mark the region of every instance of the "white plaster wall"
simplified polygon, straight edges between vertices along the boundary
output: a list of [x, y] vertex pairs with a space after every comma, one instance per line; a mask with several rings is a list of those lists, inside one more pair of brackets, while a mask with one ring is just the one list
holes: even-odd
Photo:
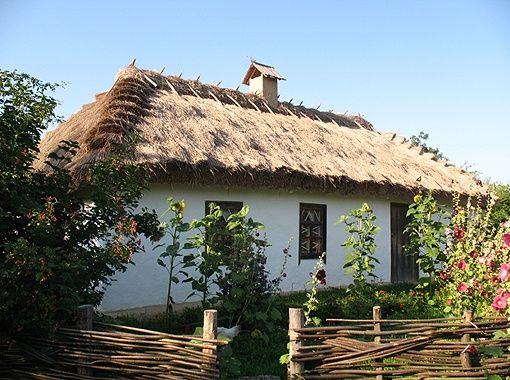
[[[343, 269], [345, 250], [341, 245], [347, 237], [343, 225], [335, 224], [339, 217], [367, 201], [377, 216], [377, 223], [382, 229], [376, 236], [377, 251], [375, 256], [381, 261], [375, 271], [382, 281], [390, 281], [390, 199], [369, 199], [342, 195], [295, 191], [250, 189], [224, 189], [217, 187], [199, 187], [191, 188], [180, 185], [154, 184], [142, 200], [140, 205], [156, 210], [159, 216], [167, 209], [167, 197], [172, 197], [176, 200], [185, 200], [187, 205], [185, 213], [185, 220], [203, 217], [205, 210], [205, 201], [241, 201], [250, 207], [250, 216], [255, 220], [263, 223], [266, 227], [267, 238], [271, 245], [266, 252], [268, 257], [267, 266], [274, 276], [279, 273], [283, 259], [283, 250], [292, 238], [289, 258], [286, 270], [287, 276], [280, 285], [284, 291], [302, 290], [317, 260], [303, 260], [298, 265], [299, 203], [327, 204], [327, 261], [326, 265], [327, 281], [328, 286], [347, 285], [350, 281]], [[162, 249], [152, 252], [150, 242], [144, 241], [147, 252], [134, 256], [135, 266], [130, 265], [126, 272], [116, 274], [114, 283], [106, 292], [101, 308], [106, 311], [119, 310], [152, 305], [161, 305], [166, 303], [168, 275], [165, 269], [157, 264], [156, 260]], [[172, 293], [176, 302], [183, 302], [191, 291], [189, 284], [175, 284]]]

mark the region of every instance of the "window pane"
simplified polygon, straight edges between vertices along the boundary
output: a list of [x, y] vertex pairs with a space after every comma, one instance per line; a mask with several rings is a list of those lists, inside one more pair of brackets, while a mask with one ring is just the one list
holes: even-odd
[[299, 255], [300, 259], [317, 259], [326, 249], [326, 238], [325, 234], [326, 230], [325, 222], [326, 218], [326, 205], [314, 204], [300, 204], [300, 236]]

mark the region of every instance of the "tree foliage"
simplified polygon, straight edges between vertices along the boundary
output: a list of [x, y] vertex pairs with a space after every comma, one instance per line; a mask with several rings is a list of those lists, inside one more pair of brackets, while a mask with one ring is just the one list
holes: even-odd
[[498, 185], [493, 185], [492, 190], [495, 192], [497, 199], [492, 211], [491, 219], [493, 225], [497, 227], [501, 223], [510, 220], [510, 184], [496, 184]]
[[410, 141], [417, 146], [419, 146], [423, 148], [425, 152], [434, 154], [437, 158], [442, 160], [449, 161], [448, 157], [437, 148], [432, 147], [428, 145], [427, 145], [426, 141], [429, 139], [429, 135], [426, 133], [422, 131], [421, 130], [418, 136], [414, 135], [410, 137]]
[[50, 331], [73, 318], [77, 305], [84, 303], [98, 305], [113, 272], [124, 269], [134, 253], [142, 250], [141, 235], [157, 240], [161, 236], [155, 211], [137, 210], [138, 202], [144, 189], [144, 182], [140, 168], [125, 163], [134, 143], [128, 141], [106, 160], [90, 165], [88, 179], [77, 183], [65, 167], [79, 148], [75, 142], [63, 141], [59, 150], [51, 154], [47, 171], [33, 170], [32, 165], [38, 152], [37, 147], [42, 131], [58, 120], [54, 113], [57, 102], [50, 94], [57, 86], [44, 83], [28, 75], [0, 70], [0, 332], [0, 336], [29, 330]]

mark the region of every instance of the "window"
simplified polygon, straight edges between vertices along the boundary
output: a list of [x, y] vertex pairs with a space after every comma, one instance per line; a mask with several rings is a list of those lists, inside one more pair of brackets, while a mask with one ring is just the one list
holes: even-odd
[[300, 203], [299, 240], [299, 259], [317, 259], [322, 253], [326, 251], [326, 205]]

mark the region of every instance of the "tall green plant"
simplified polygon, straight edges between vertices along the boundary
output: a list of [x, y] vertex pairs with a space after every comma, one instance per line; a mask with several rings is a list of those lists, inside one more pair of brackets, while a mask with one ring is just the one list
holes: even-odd
[[190, 229], [198, 229], [197, 233], [189, 238], [183, 248], [194, 250], [194, 254], [184, 257], [184, 261], [187, 265], [195, 267], [201, 276], [197, 277], [190, 277], [182, 282], [190, 282], [193, 290], [188, 297], [189, 298], [197, 294], [201, 295], [202, 306], [205, 308], [212, 302], [214, 303], [215, 299], [210, 299], [215, 295], [211, 292], [216, 276], [221, 273], [222, 258], [221, 245], [217, 243], [221, 241], [221, 237], [225, 235], [225, 231], [220, 222], [223, 217], [223, 213], [218, 205], [211, 203], [208, 214], [201, 219], [195, 219], [190, 222]]
[[168, 222], [162, 222], [161, 225], [165, 230], [166, 234], [170, 235], [170, 242], [159, 256], [157, 260], [158, 264], [164, 267], [167, 271], [169, 276], [166, 305], [166, 312], [168, 316], [173, 311], [172, 306], [175, 303], [172, 296], [172, 285], [180, 282], [179, 275], [189, 277], [187, 272], [178, 268], [192, 266], [189, 260], [183, 261], [183, 257], [187, 257], [183, 253], [185, 245], [181, 245], [181, 234], [190, 230], [190, 224], [183, 221], [185, 206], [185, 201], [175, 202], [170, 197], [168, 200], [169, 205], [168, 209], [164, 212], [163, 216], [168, 214], [169, 218]]
[[305, 325], [310, 326], [320, 326], [322, 322], [320, 318], [316, 316], [312, 316], [313, 312], [317, 311], [319, 307], [319, 301], [317, 297], [318, 288], [322, 285], [322, 286], [326, 285], [326, 272], [324, 268], [325, 264], [324, 261], [325, 257], [325, 253], [322, 253], [315, 265], [312, 273], [310, 273], [310, 280], [306, 284], [307, 288], [306, 295], [307, 299], [303, 305], [304, 307]]
[[374, 279], [378, 277], [374, 274], [375, 264], [380, 262], [375, 256], [376, 245], [374, 235], [380, 231], [380, 227], [375, 224], [376, 216], [367, 203], [363, 203], [361, 208], [350, 211], [348, 215], [341, 216], [338, 222], [345, 224], [345, 229], [349, 236], [342, 246], [346, 248], [345, 263], [343, 267], [353, 278], [353, 283], [348, 290], [360, 290], [365, 288], [367, 284], [367, 277]]
[[421, 271], [426, 272], [429, 276], [430, 289], [432, 292], [432, 285], [435, 275], [445, 263], [447, 258], [445, 251], [446, 236], [445, 232], [449, 223], [450, 213], [445, 210], [443, 206], [438, 203], [431, 192], [424, 195], [422, 193], [418, 194], [414, 197], [414, 201], [409, 207], [407, 214], [409, 221], [404, 231], [409, 237], [409, 242], [404, 248], [407, 254], [416, 256]]

